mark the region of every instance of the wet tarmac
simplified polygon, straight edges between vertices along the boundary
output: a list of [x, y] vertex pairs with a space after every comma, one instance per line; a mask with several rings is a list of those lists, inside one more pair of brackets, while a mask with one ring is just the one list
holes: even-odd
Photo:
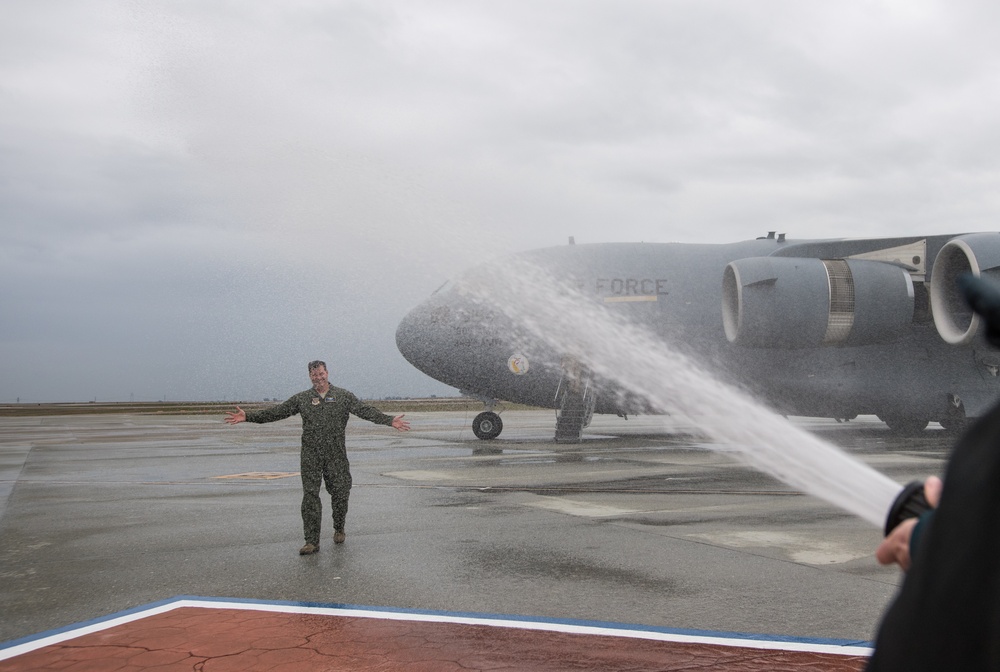
[[[220, 417], [136, 415], [0, 418], [0, 640], [8, 643], [183, 595], [296, 603], [338, 604], [437, 613], [467, 613], [622, 624], [659, 629], [751, 634], [867, 644], [900, 579], [897, 570], [879, 567], [872, 556], [880, 530], [709, 450], [692, 427], [680, 427], [663, 418], [596, 418], [580, 445], [552, 444], [554, 417], [550, 411], [505, 412], [502, 438], [485, 444], [472, 437], [470, 413], [408, 414], [414, 429], [406, 435], [352, 419], [348, 440], [354, 478], [346, 544], [335, 547], [327, 528], [320, 554], [299, 557], [298, 420], [229, 428]], [[935, 427], [918, 438], [898, 439], [873, 417], [847, 422], [796, 420], [900, 482], [940, 472], [954, 439]]]

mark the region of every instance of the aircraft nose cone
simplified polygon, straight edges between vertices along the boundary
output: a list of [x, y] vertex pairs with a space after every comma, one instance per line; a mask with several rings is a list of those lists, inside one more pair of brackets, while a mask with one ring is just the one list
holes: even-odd
[[398, 350], [409, 363], [418, 369], [426, 373], [434, 365], [434, 353], [439, 350], [440, 333], [434, 322], [431, 309], [426, 303], [418, 306], [408, 313], [398, 325], [396, 333], [396, 342]]
[[414, 360], [419, 354], [417, 350], [417, 337], [419, 333], [417, 328], [418, 318], [416, 314], [419, 309], [419, 307], [410, 311], [400, 322], [397, 327], [396, 334], [396, 344], [399, 351], [408, 362], [414, 365]]
[[422, 372], [444, 383], [460, 388], [468, 383], [469, 377], [478, 371], [476, 351], [461, 347], [458, 342], [463, 329], [472, 329], [461, 321], [462, 308], [455, 305], [454, 297], [443, 297], [435, 296], [416, 307], [401, 320], [396, 330], [396, 342], [398, 350], [409, 363]]

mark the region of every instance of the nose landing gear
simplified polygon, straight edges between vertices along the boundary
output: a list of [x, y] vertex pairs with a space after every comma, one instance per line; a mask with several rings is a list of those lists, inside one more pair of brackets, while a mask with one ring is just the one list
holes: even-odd
[[498, 414], [492, 411], [485, 411], [478, 414], [473, 421], [473, 431], [476, 437], [481, 440], [489, 440], [494, 439], [502, 433], [503, 425], [502, 420]]

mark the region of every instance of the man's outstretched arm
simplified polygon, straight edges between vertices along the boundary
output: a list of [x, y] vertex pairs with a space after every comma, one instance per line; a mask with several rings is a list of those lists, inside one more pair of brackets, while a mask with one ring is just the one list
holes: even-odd
[[246, 420], [246, 414], [244, 410], [237, 405], [235, 412], [227, 412], [225, 422], [232, 425], [247, 421]]

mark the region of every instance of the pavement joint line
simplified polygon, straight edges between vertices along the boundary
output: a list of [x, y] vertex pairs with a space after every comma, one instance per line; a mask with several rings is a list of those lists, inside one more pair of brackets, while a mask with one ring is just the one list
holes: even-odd
[[0, 644], [0, 662], [49, 646], [181, 608], [228, 609], [405, 621], [475, 625], [587, 635], [619, 637], [679, 643], [785, 651], [820, 653], [849, 656], [870, 656], [873, 651], [870, 642], [693, 630], [593, 621], [520, 616], [346, 605], [187, 596], [173, 598], [29, 637]]
[[301, 472], [247, 472], [243, 473], [215, 476], [211, 477], [215, 479], [256, 480], [271, 480], [299, 476]]
[[[571, 494], [623, 494], [698, 495], [766, 496], [804, 496], [804, 493], [796, 491], [714, 490], [628, 488], [584, 488], [568, 486], [529, 485], [507, 486], [446, 483], [423, 484], [411, 483], [361, 483], [355, 482], [351, 488], [435, 489], [447, 488], [459, 491], [492, 492], [526, 492], [534, 494], [554, 493]], [[182, 485], [245, 485], [249, 482], [265, 480], [280, 480], [285, 477], [262, 477], [252, 478], [240, 475], [236, 476], [226, 476], [204, 477], [211, 480], [170, 481], [79, 481], [25, 478], [11, 479], [0, 479], [0, 484], [21, 483], [56, 485], [144, 485], [159, 486]], [[299, 472], [288, 473], [289, 477], [299, 475]]]
[[580, 493], [603, 494], [653, 494], [676, 495], [721, 495], [744, 496], [803, 496], [804, 493], [796, 491], [729, 490], [660, 489], [640, 488], [588, 488], [569, 486], [524, 485], [520, 486], [478, 486], [466, 484], [453, 486], [457, 489], [466, 490], [512, 492], [527, 492], [538, 494], [550, 492], [568, 494]]

